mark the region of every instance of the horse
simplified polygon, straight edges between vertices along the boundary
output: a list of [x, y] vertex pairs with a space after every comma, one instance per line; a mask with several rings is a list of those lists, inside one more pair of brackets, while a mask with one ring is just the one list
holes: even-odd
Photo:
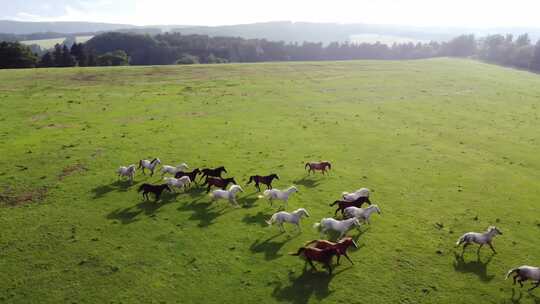
[[226, 169], [222, 166], [220, 166], [220, 167], [212, 169], [206, 168], [201, 170], [202, 173], [201, 180], [205, 177], [220, 177], [220, 179], [223, 172], [227, 173]]
[[147, 160], [140, 160], [139, 163], [139, 169], [143, 168], [142, 169], [143, 174], [146, 174], [144, 170], [145, 168], [151, 171], [151, 176], [153, 176], [155, 168], [161, 163], [160, 159], [158, 158], [156, 158], [151, 161]]
[[115, 172], [118, 174], [118, 178], [124, 177], [128, 177], [129, 180], [132, 184], [135, 174], [136, 170], [136, 166], [133, 164], [126, 167], [125, 166], [119, 167], [117, 171]]
[[[278, 189], [268, 189], [263, 192], [263, 196], [262, 197], [265, 197], [269, 200], [271, 206], [274, 205], [272, 204], [274, 199], [281, 200], [285, 202], [285, 207], [287, 207], [288, 203], [289, 196], [293, 193], [298, 192], [298, 189], [294, 186], [292, 186], [283, 191]], [[261, 197], [260, 195], [259, 198], [261, 198]]]
[[159, 200], [162, 193], [165, 190], [172, 192], [172, 191], [168, 184], [154, 185], [149, 184], [145, 183], [146, 184], [142, 184], [138, 189], [138, 192], [143, 192], [143, 197], [147, 200], [149, 200], [148, 193], [152, 193], [155, 195], [155, 199], [156, 203]]
[[328, 169], [331, 169], [331, 165], [330, 162], [326, 161], [321, 161], [323, 162], [309, 162], [305, 164], [305, 169], [308, 169], [308, 174], [310, 174], [313, 170], [314, 174], [317, 170], [320, 171], [324, 175], [325, 172], [327, 172], [326, 169], [328, 166]]
[[347, 192], [343, 192], [342, 195], [343, 200], [351, 202], [354, 201], [360, 197], [369, 197], [370, 193], [370, 190], [366, 188], [362, 188], [357, 190], [356, 191], [351, 193]]
[[349, 260], [351, 264], [354, 264], [347, 254], [347, 250], [352, 244], [356, 249], [358, 246], [352, 237], [346, 237], [336, 243], [325, 240], [314, 240], [309, 242], [305, 244], [306, 247], [312, 245], [311, 247], [321, 249], [332, 247], [336, 248], [337, 254], [337, 264], [339, 265], [341, 255], [343, 255]]
[[191, 183], [191, 179], [187, 176], [184, 176], [177, 179], [178, 178], [165, 177], [164, 179], [171, 189], [172, 188], [184, 188], [185, 191], [186, 187], [187, 186]]
[[167, 165], [163, 165], [161, 169], [162, 177], [166, 174], [168, 173], [174, 175], [178, 172], [182, 171], [189, 168], [187, 164], [185, 163], [183, 163], [177, 166], [176, 167]]
[[536, 288], [540, 286], [540, 268], [524, 265], [510, 270], [506, 273], [505, 281], [511, 274], [515, 273], [515, 276], [513, 276], [513, 285], [515, 285], [517, 280], [521, 287], [523, 287], [523, 282], [528, 280], [535, 281], [534, 286], [527, 291], [531, 291]]
[[363, 222], [364, 222], [370, 225], [369, 218], [373, 212], [378, 212], [376, 213], [381, 214], [381, 212], [378, 206], [374, 204], [364, 209], [355, 207], [349, 207], [344, 210], [344, 217], [347, 218], [355, 217], [356, 218]]
[[300, 247], [296, 253], [289, 253], [289, 255], [296, 256], [301, 256], [312, 266], [313, 270], [318, 271], [313, 263], [315, 261], [322, 263], [328, 270], [330, 276], [332, 273], [331, 261], [333, 257], [338, 253], [336, 247], [331, 247], [323, 249], [314, 248], [310, 247]]
[[274, 178], [275, 179], [279, 180], [278, 174], [271, 174], [267, 176], [260, 176], [258, 175], [250, 176], [249, 180], [246, 184], [250, 184], [252, 181], [255, 182], [255, 186], [259, 192], [261, 191], [259, 186], [259, 182], [267, 186], [267, 189], [272, 189], [272, 185], [271, 184]]
[[304, 216], [309, 217], [309, 214], [306, 209], [300, 208], [293, 212], [289, 213], [284, 211], [278, 212], [272, 215], [270, 219], [265, 222], [270, 226], [274, 223], [277, 223], [281, 231], [285, 232], [283, 225], [284, 221], [296, 225], [299, 232], [301, 232], [300, 219]]
[[340, 233], [338, 240], [342, 238], [353, 226], [359, 227], [360, 223], [358, 219], [354, 218], [343, 220], [336, 220], [332, 218], [323, 218], [320, 222], [313, 225], [313, 227], [319, 230], [322, 236], [327, 232], [331, 230], [335, 231]]
[[180, 171], [175, 174], [175, 178], [180, 178], [184, 176], [188, 176], [189, 177], [191, 181], [196, 181], [196, 177], [201, 171], [198, 169], [200, 168], [195, 168], [194, 170], [190, 172], [186, 172]]
[[460, 237], [456, 243], [456, 247], [464, 243], [462, 255], [466, 248], [466, 247], [473, 243], [479, 244], [480, 245], [477, 251], [478, 255], [481, 249], [483, 245], [488, 244], [495, 255], [497, 253], [492, 245], [492, 239], [497, 235], [502, 235], [502, 232], [498, 228], [494, 226], [490, 226], [485, 233], [470, 232], [466, 233]]
[[228, 189], [230, 190], [214, 190], [210, 195], [212, 199], [212, 203], [213, 202], [220, 199], [228, 199], [230, 203], [235, 205], [236, 207], [240, 207], [239, 206], [236, 200], [236, 193], [239, 192], [244, 192], [242, 188], [238, 185], [234, 184]]
[[221, 188], [225, 190], [228, 184], [231, 183], [236, 184], [236, 181], [232, 178], [225, 178], [225, 179], [213, 177], [207, 177], [205, 181], [202, 185], [208, 185], [207, 188], [207, 193], [209, 193], [211, 189], [212, 186], [215, 186]]
[[350, 201], [337, 200], [330, 204], [330, 206], [334, 206], [334, 205], [338, 204], [338, 208], [336, 209], [334, 217], [338, 215], [337, 214], [340, 210], [342, 215], [344, 214], [344, 210], [349, 207], [356, 207], [360, 208], [364, 203], [371, 205], [371, 200], [370, 202], [369, 197], [358, 197], [355, 201], [349, 202]]

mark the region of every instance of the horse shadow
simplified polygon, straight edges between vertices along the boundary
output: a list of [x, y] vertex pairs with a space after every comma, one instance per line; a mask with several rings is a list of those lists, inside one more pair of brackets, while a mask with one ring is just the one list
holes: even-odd
[[453, 264], [455, 271], [466, 273], [471, 273], [475, 274], [484, 282], [488, 282], [492, 280], [496, 275], [487, 275], [487, 267], [493, 258], [494, 254], [492, 254], [488, 257], [486, 261], [482, 261], [480, 255], [477, 254], [477, 258], [478, 259], [466, 262], [462, 254], [455, 253], [455, 260]]
[[242, 208], [243, 208], [247, 209], [255, 207], [255, 203], [258, 199], [258, 197], [248, 197], [254, 193], [252, 193], [242, 199], [239, 200], [240, 204], [241, 202]]
[[129, 224], [138, 221], [137, 216], [143, 212], [142, 210], [133, 210], [133, 207], [128, 207], [130, 208], [117, 209], [109, 213], [106, 217], [107, 219], [112, 220], [117, 220], [121, 222], [123, 224]]
[[280, 281], [272, 292], [272, 295], [276, 300], [288, 302], [295, 304], [305, 304], [309, 302], [310, 298], [314, 296], [319, 301], [323, 300], [333, 292], [329, 290], [329, 284], [334, 277], [344, 271], [350, 269], [350, 267], [341, 270], [330, 275], [325, 271], [319, 271], [315, 272], [312, 270], [308, 270], [304, 268], [303, 272], [297, 277], [294, 276], [294, 272], [289, 272], [289, 279], [290, 285], [284, 287]]
[[93, 194], [93, 199], [98, 199], [113, 191], [120, 191], [124, 192], [129, 190], [136, 183], [132, 183], [127, 180], [117, 180], [117, 181], [110, 183], [112, 184], [98, 186], [92, 189], [91, 191]]
[[250, 247], [250, 251], [254, 253], [264, 253], [265, 258], [267, 261], [276, 259], [282, 256], [282, 255], [278, 253], [279, 251], [285, 244], [298, 236], [298, 234], [292, 237], [288, 235], [288, 237], [281, 241], [274, 241], [274, 239], [286, 233], [281, 232], [281, 233], [275, 235], [261, 242], [257, 239]]
[[320, 182], [320, 180], [316, 180], [312, 179], [310, 175], [309, 175], [299, 179], [298, 179], [292, 182], [296, 185], [299, 185], [303, 186], [307, 188], [313, 188], [318, 186]]
[[245, 215], [243, 219], [242, 218], [242, 222], [249, 224], [258, 224], [262, 227], [267, 227], [268, 225], [265, 221], [271, 217], [260, 211], [257, 214], [253, 215]]
[[[141, 202], [136, 205], [136, 207], [142, 211], [147, 215], [151, 215], [155, 213], [156, 211], [164, 206], [173, 202], [176, 201], [177, 196], [181, 195], [181, 193], [163, 193], [161, 196], [159, 201], [151, 200], [144, 200], [144, 198]], [[150, 197], [152, 198], [152, 196], [150, 193]]]
[[189, 219], [190, 220], [200, 221], [199, 222], [198, 226], [203, 228], [212, 225], [217, 218], [222, 215], [226, 213], [221, 210], [217, 211], [213, 208], [209, 208], [212, 206], [212, 202], [198, 203], [192, 202], [182, 206], [177, 209], [180, 211], [191, 211], [193, 212]]

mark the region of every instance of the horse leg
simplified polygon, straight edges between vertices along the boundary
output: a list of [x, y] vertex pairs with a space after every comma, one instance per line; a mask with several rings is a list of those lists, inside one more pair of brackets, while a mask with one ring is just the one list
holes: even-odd
[[[343, 255], [349, 260], [352, 265], [354, 265], [354, 263], [353, 262], [347, 254], [345, 251]], [[339, 255], [338, 258], [339, 260]]]
[[325, 264], [328, 269], [329, 275], [332, 275], [332, 268], [330, 263], [328, 262], [325, 263]]
[[287, 231], [285, 231], [283, 223], [282, 222], [279, 224], [280, 230], [280, 231], [284, 233]]
[[262, 191], [260, 189], [259, 183], [257, 181], [255, 184], [255, 188], [256, 187], [258, 192]]
[[207, 189], [206, 193], [209, 193], [211, 188], [211, 186], [209, 183]]
[[513, 277], [513, 285], [517, 284], [516, 283], [516, 280], [519, 276], [519, 274], [515, 274]]
[[530, 291], [531, 291], [540, 286], [540, 281], [537, 281], [533, 287], [527, 290]]
[[477, 250], [477, 255], [481, 254], [480, 253], [480, 251], [484, 244], [480, 244], [480, 245]]
[[313, 270], [317, 271], [317, 269], [313, 263], [312, 260], [306, 257], [306, 259], [312, 268]]
[[522, 284], [523, 280], [521, 277], [519, 277], [518, 282], [520, 285], [520, 287], [523, 287], [523, 282]]
[[151, 176], [152, 177], [154, 173], [154, 169], [149, 170], [151, 171], [150, 177]]
[[338, 207], [335, 212], [334, 218], [335, 217], [337, 217], [337, 215], [341, 208], [339, 207]]
[[337, 254], [336, 263], [338, 265], [340, 265], [340, 259], [341, 255], [339, 254]]
[[464, 254], [466, 247], [470, 245], [471, 244], [467, 242], [465, 243], [464, 243], [462, 251], [462, 256]]
[[492, 247], [492, 243], [490, 242], [488, 242], [488, 244], [492, 250], [495, 255], [497, 253], [493, 246]]

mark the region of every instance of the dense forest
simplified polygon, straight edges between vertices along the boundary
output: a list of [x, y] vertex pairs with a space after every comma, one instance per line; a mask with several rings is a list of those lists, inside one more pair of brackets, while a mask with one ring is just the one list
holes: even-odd
[[96, 36], [84, 44], [80, 43], [57, 45], [53, 50], [46, 52], [39, 58], [27, 47], [16, 42], [1, 42], [0, 47], [0, 68], [59, 67], [82, 66], [141, 65], [156, 65], [239, 62], [344, 60], [372, 59], [383, 60], [396, 60], [438, 57], [469, 57], [507, 66], [540, 71], [540, 43], [533, 44], [527, 33], [516, 37], [512, 35], [492, 35], [480, 38], [470, 35], [462, 35], [447, 42], [411, 43], [396, 43], [389, 45], [378, 43], [340, 43], [336, 42], [328, 44], [310, 42], [298, 43], [287, 43], [280, 41], [268, 41], [264, 39], [246, 39], [234, 37], [212, 37], [204, 35], [183, 35], [179, 33], [168, 33], [153, 35], [117, 32], [110, 32]]

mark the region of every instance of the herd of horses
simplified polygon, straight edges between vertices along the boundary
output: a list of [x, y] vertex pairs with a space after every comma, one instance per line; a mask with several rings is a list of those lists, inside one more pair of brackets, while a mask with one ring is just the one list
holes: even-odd
[[[322, 236], [331, 231], [338, 232], [337, 243], [322, 239], [310, 241], [290, 255], [301, 257], [316, 271], [314, 262], [318, 262], [328, 269], [329, 274], [332, 274], [332, 260], [335, 255], [339, 266], [340, 257], [344, 256], [354, 265], [347, 253], [348, 248], [352, 246], [358, 248], [353, 238], [346, 236], [346, 233], [354, 227], [359, 228], [361, 222], [369, 224], [369, 217], [374, 212], [381, 213], [379, 206], [370, 202], [370, 191], [366, 188], [361, 188], [352, 193], [342, 192], [342, 199], [332, 202], [330, 206], [338, 205], [333, 217], [341, 213], [342, 219], [324, 218], [313, 226], [320, 231]], [[145, 183], [138, 188], [138, 192], [142, 192], [143, 198], [149, 200], [149, 193], [154, 194], [155, 200], [159, 201], [163, 191], [173, 192], [173, 187], [185, 189], [200, 176], [200, 181], [205, 180], [201, 185], [206, 187], [207, 194], [213, 187], [220, 188], [211, 192], [212, 201], [220, 199], [227, 199], [233, 205], [237, 207], [236, 194], [244, 191], [233, 177], [227, 178], [222, 177], [223, 173], [227, 173], [226, 167], [195, 169], [187, 173], [188, 165], [183, 163], [177, 166], [161, 166], [162, 177], [166, 174], [173, 174], [175, 178], [165, 177], [166, 183], [154, 185]], [[266, 176], [256, 175], [250, 176], [247, 185], [254, 183], [254, 187], [260, 192], [260, 184], [266, 185], [266, 190], [258, 198], [267, 198], [272, 206], [272, 200], [282, 200], [287, 208], [288, 197], [299, 190], [294, 185], [283, 191], [272, 187], [273, 180], [279, 180], [279, 176], [273, 173]], [[473, 244], [479, 244], [477, 252], [486, 244], [496, 253], [492, 243], [493, 238], [497, 235], [502, 235], [501, 230], [494, 226], [490, 226], [484, 233], [470, 232], [464, 234], [456, 241], [456, 246], [463, 245], [462, 256], [467, 247]], [[523, 282], [529, 280], [535, 283], [528, 291], [532, 290], [540, 286], [540, 268], [524, 265], [507, 271], [506, 280], [513, 274], [513, 284], [519, 283], [523, 288]], [[270, 225], [277, 224], [282, 232], [285, 232], [283, 224], [288, 223], [295, 225], [300, 233], [300, 221], [302, 217], [309, 217], [308, 211], [302, 207], [292, 212], [280, 211], [275, 213], [266, 222]], [[307, 162], [304, 168], [308, 170], [308, 174], [320, 171], [324, 176], [331, 168], [330, 162]], [[161, 162], [158, 157], [152, 160], [141, 160], [138, 167], [145, 174], [146, 168], [152, 177], [155, 170]], [[126, 167], [120, 167], [117, 171], [118, 177], [127, 177], [132, 183], [137, 168], [134, 164]], [[368, 208], [362, 208], [362, 204], [368, 204]]]

